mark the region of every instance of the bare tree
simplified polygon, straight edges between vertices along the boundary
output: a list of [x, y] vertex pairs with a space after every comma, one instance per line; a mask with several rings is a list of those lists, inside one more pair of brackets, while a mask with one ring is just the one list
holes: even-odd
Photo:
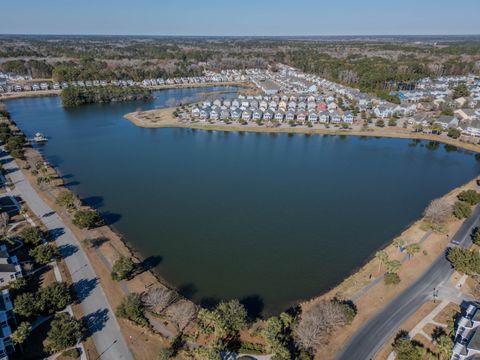
[[329, 337], [336, 328], [347, 324], [348, 320], [340, 305], [338, 303], [331, 301], [323, 301], [316, 304], [311, 308], [302, 313], [300, 321], [295, 329], [296, 340], [303, 349], [312, 353], [321, 345], [327, 343]]
[[169, 289], [165, 288], [154, 288], [145, 294], [142, 299], [144, 305], [150, 310], [154, 312], [159, 313], [163, 312], [167, 307], [171, 305], [177, 301], [179, 297], [177, 293]]
[[174, 305], [169, 308], [167, 314], [168, 318], [175, 323], [179, 331], [183, 331], [186, 327], [196, 316], [198, 311], [196, 306], [192, 302], [185, 300], [181, 300]]
[[447, 201], [443, 199], [434, 199], [429, 205], [426, 209], [424, 213], [426, 220], [435, 223], [443, 223], [448, 220], [452, 213], [452, 204]]
[[7, 212], [4, 212], [0, 213], [0, 230], [1, 236], [5, 236], [7, 234], [7, 230], [10, 219], [10, 217]]

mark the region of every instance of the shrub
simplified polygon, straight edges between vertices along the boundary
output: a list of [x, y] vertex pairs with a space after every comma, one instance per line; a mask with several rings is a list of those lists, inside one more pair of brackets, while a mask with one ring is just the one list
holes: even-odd
[[386, 273], [384, 276], [384, 282], [386, 285], [397, 284], [400, 282], [400, 278], [398, 274], [394, 273]]
[[456, 218], [459, 219], [463, 219], [469, 217], [472, 213], [471, 206], [467, 203], [459, 201], [457, 201], [454, 205], [453, 209], [453, 213]]
[[126, 256], [122, 256], [113, 264], [111, 274], [112, 279], [115, 280], [119, 281], [127, 278], [130, 277], [135, 267], [135, 266], [131, 258]]
[[462, 248], [457, 247], [449, 249], [447, 256], [453, 267], [458, 271], [464, 273], [468, 275], [475, 275], [480, 273], [480, 254], [477, 252]]
[[385, 125], [384, 121], [380, 119], [376, 121], [375, 124], [377, 127], [384, 127]]
[[23, 344], [25, 342], [29, 335], [31, 330], [31, 326], [29, 322], [22, 322], [13, 333], [12, 332], [11, 338], [14, 344], [19, 345]]
[[471, 205], [475, 205], [479, 203], [480, 203], [480, 193], [472, 189], [470, 190], [463, 191], [457, 195], [457, 198], [461, 201], [465, 202]]
[[99, 226], [102, 222], [102, 220], [100, 216], [97, 211], [89, 209], [84, 209], [82, 210], [78, 210], [75, 214], [73, 220], [73, 224], [77, 226], [82, 229], [88, 228], [87, 229], [97, 226]]
[[30, 244], [35, 246], [39, 245], [42, 241], [43, 234], [42, 233], [37, 227], [29, 227], [21, 230], [19, 234], [20, 239], [24, 241], [26, 244]]
[[61, 256], [59, 251], [57, 247], [53, 245], [45, 243], [40, 245], [29, 251], [29, 255], [34, 258], [37, 263], [40, 264], [47, 264], [51, 262], [53, 258], [58, 258]]
[[42, 313], [46, 314], [50, 314], [63, 309], [72, 302], [72, 296], [70, 288], [68, 284], [64, 282], [56, 282], [46, 287], [39, 290], [36, 295], [36, 306], [38, 310]]
[[37, 314], [37, 308], [36, 308], [34, 295], [31, 293], [24, 293], [17, 296], [14, 301], [14, 312], [17, 314], [26, 318], [30, 318]]
[[61, 191], [60, 192], [57, 196], [56, 201], [57, 204], [69, 210], [75, 209], [79, 204], [79, 200], [78, 199], [72, 191], [66, 189]]
[[57, 313], [51, 323], [51, 327], [47, 335], [47, 350], [52, 353], [58, 352], [75, 345], [84, 335], [84, 328], [80, 321], [77, 320], [63, 311], [62, 313]]
[[141, 296], [138, 294], [130, 294], [123, 299], [121, 304], [117, 307], [116, 311], [116, 315], [121, 318], [124, 318], [132, 321], [142, 326], [149, 326], [148, 320], [144, 317], [143, 305], [141, 300]]
[[80, 353], [79, 349], [75, 347], [76, 348], [67, 349], [69, 350], [65, 350], [60, 354], [65, 357], [70, 358], [76, 359], [80, 357]]
[[458, 139], [461, 135], [461, 131], [455, 128], [449, 128], [447, 134], [447, 136], [452, 138], [454, 139]]

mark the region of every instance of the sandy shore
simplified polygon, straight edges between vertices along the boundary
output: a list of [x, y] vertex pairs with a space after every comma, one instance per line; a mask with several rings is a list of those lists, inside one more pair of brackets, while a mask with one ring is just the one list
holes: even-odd
[[410, 130], [397, 127], [390, 127], [370, 129], [366, 131], [358, 130], [345, 130], [338, 128], [310, 128], [306, 126], [300, 126], [292, 127], [286, 124], [279, 127], [270, 127], [253, 124], [242, 125], [218, 123], [211, 124], [198, 122], [194, 123], [181, 121], [173, 115], [175, 108], [167, 108], [153, 110], [128, 113], [124, 117], [139, 127], [150, 128], [186, 128], [210, 130], [223, 131], [246, 132], [269, 133], [285, 133], [308, 134], [341, 135], [347, 135], [377, 137], [413, 139], [435, 141], [480, 153], [480, 145], [469, 143], [455, 139], [450, 138], [446, 136], [422, 133], [415, 133]]
[[24, 98], [37, 97], [58, 96], [60, 95], [61, 91], [62, 90], [40, 90], [36, 91], [27, 91], [21, 92], [5, 93], [0, 95], [0, 101], [4, 100], [15, 99]]

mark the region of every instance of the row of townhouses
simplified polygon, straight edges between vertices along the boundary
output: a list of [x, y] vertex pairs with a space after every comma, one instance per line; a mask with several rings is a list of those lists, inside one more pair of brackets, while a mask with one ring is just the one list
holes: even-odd
[[466, 310], [464, 315], [459, 319], [455, 335], [455, 343], [452, 354], [451, 360], [472, 360], [480, 358], [480, 309], [478, 305], [470, 304]]

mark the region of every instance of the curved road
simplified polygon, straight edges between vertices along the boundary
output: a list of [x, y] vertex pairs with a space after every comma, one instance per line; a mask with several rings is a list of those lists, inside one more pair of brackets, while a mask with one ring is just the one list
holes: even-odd
[[75, 236], [56, 213], [52, 212], [51, 208], [46, 204], [25, 178], [15, 161], [0, 147], [0, 156], [4, 169], [15, 187], [9, 195], [21, 197], [32, 211], [43, 223], [52, 235], [56, 238], [56, 242], [64, 257], [65, 262], [69, 270], [86, 323], [91, 333], [99, 356], [97, 359], [108, 360], [134, 360], [122, 335], [117, 321], [104, 292], [86, 255]]
[[[442, 283], [448, 280], [453, 272], [453, 269], [443, 253], [420, 278], [408, 288], [395, 298], [361, 328], [356, 333], [337, 356], [336, 360], [370, 360], [383, 345], [387, 341], [398, 331], [400, 326], [428, 300], [432, 298], [434, 288], [438, 288]], [[477, 224], [480, 217], [480, 206], [478, 206], [470, 218], [465, 221], [452, 239], [460, 242], [460, 246], [467, 246], [471, 245], [471, 231]]]

